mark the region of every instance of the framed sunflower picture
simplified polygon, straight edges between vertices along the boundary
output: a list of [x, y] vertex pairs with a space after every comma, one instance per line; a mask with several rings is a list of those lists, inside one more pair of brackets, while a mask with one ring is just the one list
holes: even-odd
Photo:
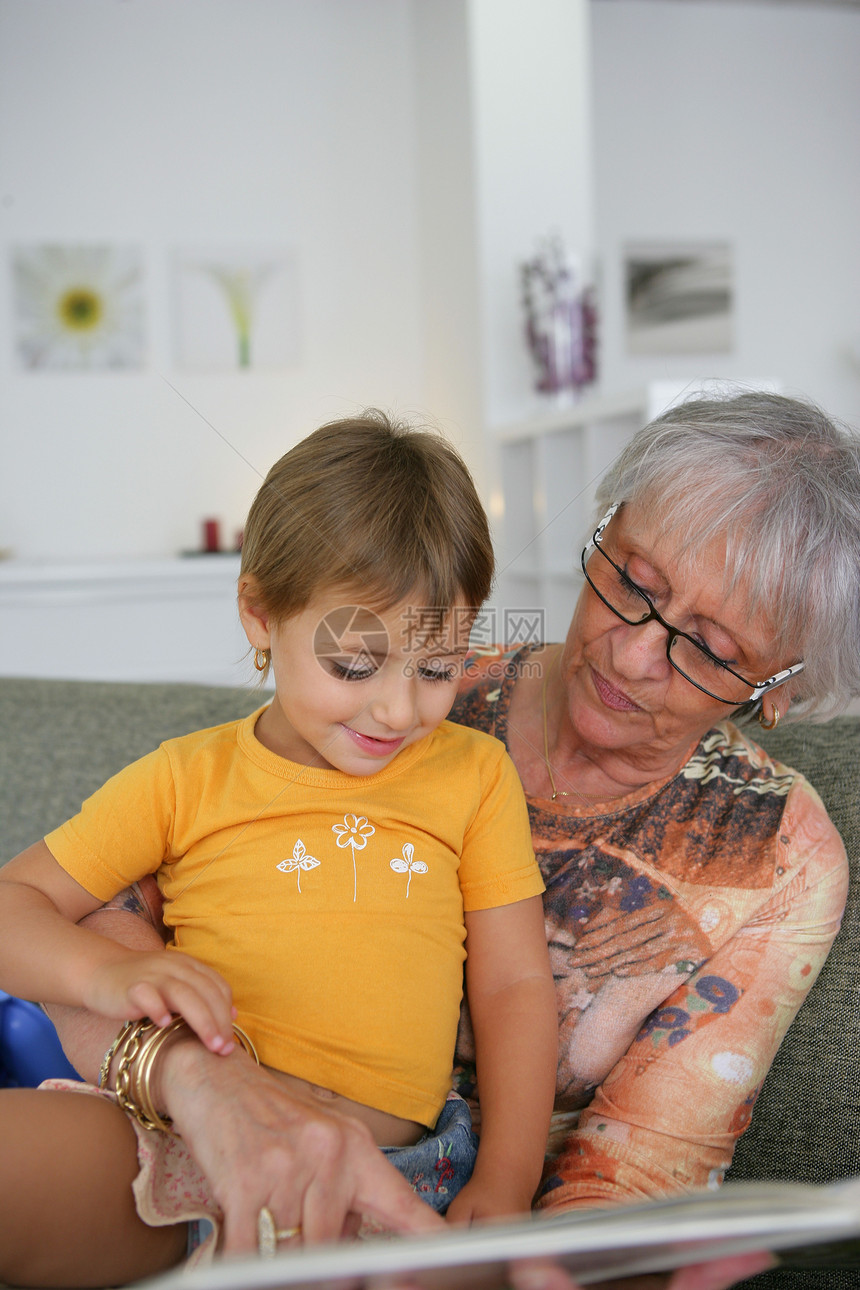
[[102, 244], [42, 244], [13, 246], [11, 254], [15, 353], [19, 366], [26, 370], [52, 370], [81, 371], [141, 369], [145, 359], [145, 320], [142, 252], [137, 247]]

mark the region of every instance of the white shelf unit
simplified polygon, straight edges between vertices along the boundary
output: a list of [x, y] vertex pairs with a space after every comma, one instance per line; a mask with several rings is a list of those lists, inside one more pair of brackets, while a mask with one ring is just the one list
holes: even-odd
[[248, 660], [248, 646], [237, 617], [236, 590], [240, 562], [238, 555], [210, 555], [175, 559], [109, 561], [86, 564], [32, 564], [10, 560], [0, 563], [0, 675], [108, 681], [158, 681], [240, 685], [257, 676]]
[[491, 608], [496, 637], [510, 642], [526, 637], [563, 640], [582, 579], [578, 560], [594, 515], [596, 484], [634, 432], [647, 422], [649, 409], [648, 393], [644, 391], [633, 394], [587, 399], [547, 411], [528, 420], [498, 428], [494, 436], [495, 499], [494, 514], [499, 574]]

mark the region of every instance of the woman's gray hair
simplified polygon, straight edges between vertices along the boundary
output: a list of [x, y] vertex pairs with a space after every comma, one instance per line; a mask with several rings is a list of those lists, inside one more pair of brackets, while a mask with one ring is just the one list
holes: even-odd
[[742, 586], [748, 598], [750, 616], [761, 615], [773, 635], [773, 671], [803, 659], [806, 669], [799, 675], [791, 717], [815, 715], [820, 721], [840, 711], [851, 697], [860, 694], [860, 437], [835, 423], [813, 404], [771, 393], [751, 392], [724, 398], [692, 399], [668, 410], [636, 434], [602, 480], [596, 497], [602, 512], [615, 500], [644, 505], [666, 533], [678, 541], [678, 554], [692, 559], [714, 539], [725, 540], [728, 587]]

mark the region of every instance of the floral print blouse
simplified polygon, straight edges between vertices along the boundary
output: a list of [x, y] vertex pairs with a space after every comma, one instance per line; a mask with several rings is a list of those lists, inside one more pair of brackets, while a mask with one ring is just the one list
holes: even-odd
[[[726, 721], [710, 730], [677, 774], [597, 809], [574, 798], [528, 798], [533, 842], [545, 884], [546, 929], [558, 992], [560, 1043], [556, 1109], [539, 1206], [547, 1210], [645, 1199], [681, 1190], [719, 1186], [780, 1042], [813, 983], [840, 925], [849, 879], [844, 847], [815, 790], [801, 775], [774, 761], [735, 726]], [[514, 687], [531, 646], [519, 651], [483, 651], [472, 657], [452, 719], [507, 740], [508, 712]], [[468, 1015], [463, 1011], [458, 1045], [457, 1086], [471, 1101], [476, 1091]]]

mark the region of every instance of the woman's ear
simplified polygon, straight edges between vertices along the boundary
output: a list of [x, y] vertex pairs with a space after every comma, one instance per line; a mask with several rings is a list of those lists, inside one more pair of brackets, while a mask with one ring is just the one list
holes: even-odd
[[251, 575], [244, 575], [239, 579], [237, 596], [239, 616], [249, 642], [253, 649], [264, 650], [270, 648], [269, 615], [260, 602], [259, 591], [256, 581]]

